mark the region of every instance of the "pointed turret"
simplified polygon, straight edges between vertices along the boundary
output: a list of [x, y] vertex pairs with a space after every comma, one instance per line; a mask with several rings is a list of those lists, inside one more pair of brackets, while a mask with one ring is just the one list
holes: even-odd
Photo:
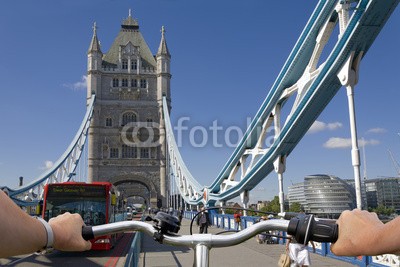
[[103, 55], [100, 48], [100, 43], [97, 37], [97, 29], [96, 22], [94, 22], [93, 27], [93, 36], [89, 48], [88, 52], [87, 73], [87, 100], [90, 100], [92, 94], [97, 94], [97, 85], [100, 79], [100, 73], [102, 65], [102, 59]]
[[99, 70], [101, 69], [102, 61], [102, 57], [103, 55], [100, 48], [100, 43], [97, 37], [97, 29], [96, 22], [94, 22], [93, 27], [93, 36], [89, 47], [88, 54], [88, 71]]
[[157, 77], [158, 95], [158, 99], [160, 107], [162, 106], [162, 97], [166, 95], [168, 105], [170, 110], [170, 82], [171, 78], [170, 67], [171, 56], [168, 49], [166, 42], [165, 35], [165, 28], [166, 27], [162, 26], [161, 33], [162, 33], [160, 45], [158, 51], [156, 55], [157, 65]]
[[165, 28], [163, 25], [161, 31], [162, 34], [160, 44], [158, 51], [156, 55], [157, 65], [157, 72], [160, 74], [170, 74], [170, 62], [171, 56], [168, 49], [165, 36]]
[[169, 57], [171, 56], [168, 49], [165, 37], [165, 28], [163, 25], [161, 30], [162, 34], [160, 45], [157, 53], [157, 57], [159, 55], [165, 55]]
[[94, 22], [93, 29], [93, 35], [91, 43], [89, 47], [88, 53], [94, 52], [98, 52], [102, 53], [100, 48], [100, 44], [97, 37], [97, 29], [96, 22]]

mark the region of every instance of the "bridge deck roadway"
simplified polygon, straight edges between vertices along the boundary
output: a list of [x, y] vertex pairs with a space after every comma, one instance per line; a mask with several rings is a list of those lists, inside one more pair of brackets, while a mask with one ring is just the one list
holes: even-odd
[[[235, 246], [226, 248], [215, 248], [211, 250], [210, 257], [210, 266], [277, 266], [277, 264], [280, 254], [284, 252], [284, 246], [271, 244], [258, 244], [254, 238]], [[139, 266], [153, 267], [164, 266], [162, 267], [179, 266], [192, 266], [193, 262], [193, 250], [188, 248], [171, 246], [160, 244], [155, 241], [150, 237], [143, 235], [142, 248], [142, 252], [139, 259]], [[311, 261], [312, 265], [317, 266], [345, 267], [354, 265], [327, 257], [322, 256], [317, 254], [311, 253]], [[183, 218], [181, 230], [178, 234], [189, 234], [189, 229], [190, 221]], [[215, 227], [209, 227], [209, 233], [217, 233], [223, 231]], [[194, 226], [193, 232], [198, 231], [197, 227]]]

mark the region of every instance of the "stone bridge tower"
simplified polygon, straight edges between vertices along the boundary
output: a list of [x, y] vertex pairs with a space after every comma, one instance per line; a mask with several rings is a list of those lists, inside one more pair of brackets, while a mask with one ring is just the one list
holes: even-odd
[[166, 96], [170, 106], [170, 60], [171, 56], [167, 47], [164, 26], [162, 30], [161, 41], [156, 55], [152, 54], [140, 31], [138, 22], [129, 14], [128, 18], [123, 21], [120, 31], [108, 51], [103, 54], [97, 35], [96, 23], [93, 28], [93, 34], [88, 53], [87, 94], [89, 100], [93, 93], [97, 96], [91, 125], [89, 129], [88, 182], [99, 181], [108, 181], [116, 185], [133, 186], [137, 184], [139, 188], [145, 188], [149, 191], [142, 194], [148, 196], [147, 202], [153, 207], [166, 206], [168, 177], [166, 171], [165, 129], [162, 114], [162, 97]]

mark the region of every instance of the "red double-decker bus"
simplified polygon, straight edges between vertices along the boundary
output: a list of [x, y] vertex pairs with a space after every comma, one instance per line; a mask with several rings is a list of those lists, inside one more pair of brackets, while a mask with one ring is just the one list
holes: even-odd
[[[63, 213], [67, 212], [80, 214], [86, 224], [91, 226], [109, 223], [121, 220], [123, 215], [118, 212], [117, 198], [117, 194], [116, 190], [111, 183], [105, 182], [84, 183], [78, 182], [68, 182], [64, 183], [46, 184], [44, 191], [44, 195], [42, 216], [46, 221]], [[109, 250], [114, 246], [118, 238], [116, 235], [108, 235], [91, 240], [93, 250]]]

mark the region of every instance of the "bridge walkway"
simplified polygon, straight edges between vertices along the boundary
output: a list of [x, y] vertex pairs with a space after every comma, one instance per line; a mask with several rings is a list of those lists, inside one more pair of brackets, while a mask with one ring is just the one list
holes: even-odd
[[[210, 266], [276, 266], [281, 253], [284, 253], [284, 246], [276, 244], [258, 244], [254, 238], [235, 246], [226, 248], [215, 248], [211, 250], [210, 257]], [[169, 267], [192, 266], [193, 262], [194, 254], [193, 250], [185, 247], [176, 247], [168, 245], [159, 244], [147, 235], [143, 235], [142, 244], [142, 252], [140, 255], [138, 267], [159, 267], [157, 266]], [[311, 253], [311, 261], [312, 265], [326, 267], [345, 267], [354, 265], [338, 260]], [[189, 234], [190, 219], [183, 219], [181, 229], [179, 234]], [[213, 226], [208, 229], [210, 233], [217, 233], [223, 230]], [[192, 230], [197, 233], [198, 229], [195, 225]]]

